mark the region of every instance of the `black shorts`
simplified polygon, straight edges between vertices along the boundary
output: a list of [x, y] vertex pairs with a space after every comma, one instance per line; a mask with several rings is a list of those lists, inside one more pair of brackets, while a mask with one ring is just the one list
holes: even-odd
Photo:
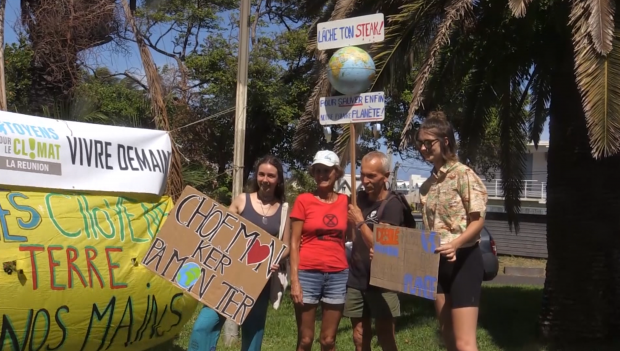
[[452, 304], [452, 308], [475, 307], [479, 307], [480, 297], [484, 271], [481, 251], [477, 242], [475, 246], [463, 248], [457, 250], [455, 262], [449, 262], [442, 256], [440, 260], [439, 266], [437, 290], [437, 294], [443, 294], [450, 295], [450, 299]]

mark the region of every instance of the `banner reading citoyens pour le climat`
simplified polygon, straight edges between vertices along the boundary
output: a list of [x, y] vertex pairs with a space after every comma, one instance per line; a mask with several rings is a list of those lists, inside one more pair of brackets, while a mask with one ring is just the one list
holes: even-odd
[[171, 155], [170, 139], [166, 131], [98, 125], [36, 117], [0, 111], [0, 183], [7, 185], [73, 190], [143, 193], [162, 195], [164, 191]]

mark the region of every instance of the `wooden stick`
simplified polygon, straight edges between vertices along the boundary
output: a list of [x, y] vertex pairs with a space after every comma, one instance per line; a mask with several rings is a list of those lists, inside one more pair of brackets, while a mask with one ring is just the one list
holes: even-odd
[[350, 153], [351, 171], [350, 169], [351, 177], [351, 203], [357, 205], [356, 198], [356, 159], [355, 155], [356, 143], [356, 137], [354, 124], [350, 122], [349, 126], [350, 130]]

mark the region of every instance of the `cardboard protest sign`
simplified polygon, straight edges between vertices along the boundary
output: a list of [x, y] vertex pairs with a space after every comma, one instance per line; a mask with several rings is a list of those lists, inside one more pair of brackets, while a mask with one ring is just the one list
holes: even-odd
[[0, 305], [0, 350], [113, 350], [140, 351], [150, 349], [178, 334], [196, 311], [197, 301], [174, 286], [154, 275], [134, 260], [144, 255], [173, 205], [169, 197], [142, 196], [132, 199], [110, 194], [78, 194], [60, 191], [44, 192], [12, 188], [0, 191], [0, 218], [3, 228], [0, 238], [0, 262], [4, 271], [0, 273], [3, 301]]
[[248, 315], [271, 274], [269, 266], [279, 262], [287, 246], [282, 242], [240, 216], [231, 213], [224, 207], [188, 185], [182, 194], [141, 263], [155, 273], [186, 291], [195, 298], [240, 325]]
[[374, 225], [374, 255], [371, 264], [371, 270], [370, 285], [414, 295], [428, 299], [435, 300], [439, 261], [441, 255], [433, 253], [439, 245], [439, 238], [435, 232], [426, 232], [416, 229], [383, 225]]

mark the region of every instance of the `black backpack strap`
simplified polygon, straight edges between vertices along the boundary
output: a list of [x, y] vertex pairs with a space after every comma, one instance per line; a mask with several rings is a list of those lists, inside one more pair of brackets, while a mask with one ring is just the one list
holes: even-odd
[[377, 222], [380, 222], [380, 218], [381, 219], [386, 206], [390, 200], [391, 201], [394, 197], [395, 199], [395, 196], [391, 191], [381, 204], [377, 212], [377, 217], [376, 215]]

